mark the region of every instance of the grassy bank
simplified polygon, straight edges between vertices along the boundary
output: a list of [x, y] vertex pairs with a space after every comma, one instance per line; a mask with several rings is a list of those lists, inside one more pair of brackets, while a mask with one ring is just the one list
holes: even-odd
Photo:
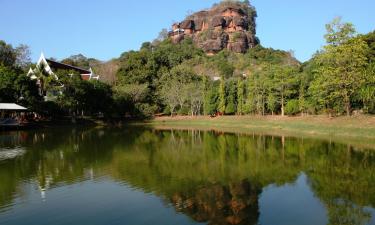
[[315, 138], [324, 139], [332, 141], [342, 142], [368, 148], [375, 148], [375, 116], [342, 117], [330, 118], [326, 116], [287, 117], [271, 116], [262, 117], [250, 116], [224, 116], [215, 118], [205, 117], [161, 117], [147, 122], [147, 124], [159, 129], [191, 129], [214, 130], [228, 132], [255, 133], [271, 135], [284, 136], [308, 137]]

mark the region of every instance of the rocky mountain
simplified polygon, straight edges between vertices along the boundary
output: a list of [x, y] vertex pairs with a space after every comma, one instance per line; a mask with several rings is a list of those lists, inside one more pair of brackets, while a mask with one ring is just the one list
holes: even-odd
[[192, 38], [194, 42], [198, 47], [203, 49], [207, 54], [212, 55], [224, 49], [226, 49], [238, 53], [244, 53], [250, 48], [255, 47], [259, 42], [256, 36], [256, 9], [247, 1], [224, 1], [215, 5], [210, 9], [197, 12], [189, 16], [181, 22], [172, 24], [172, 29], [169, 33], [169, 37], [173, 40], [174, 43], [178, 43], [187, 37]]

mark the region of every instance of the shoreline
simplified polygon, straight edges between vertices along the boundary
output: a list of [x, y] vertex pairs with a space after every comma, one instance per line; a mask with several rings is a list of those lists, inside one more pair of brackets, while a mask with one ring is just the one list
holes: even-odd
[[330, 118], [326, 116], [283, 117], [279, 116], [250, 116], [223, 116], [212, 118], [208, 116], [200, 116], [194, 117], [188, 116], [162, 117], [158, 117], [148, 120], [138, 120], [116, 119], [105, 120], [90, 118], [83, 118], [77, 119], [77, 123], [73, 123], [69, 120], [61, 120], [45, 121], [34, 123], [30, 126], [20, 127], [9, 129], [4, 129], [4, 127], [0, 127], [0, 133], [6, 131], [28, 130], [43, 129], [65, 127], [80, 127], [84, 126], [100, 128], [101, 127], [110, 127], [143, 126], [161, 130], [194, 130], [211, 131], [228, 133], [247, 134], [254, 135], [254, 134], [284, 137], [310, 138], [331, 141], [353, 145], [363, 148], [368, 148], [375, 149], [375, 116], [360, 116], [344, 117], [346, 116]]
[[234, 133], [255, 134], [259, 134], [275, 136], [299, 137], [306, 138], [323, 139], [342, 143], [351, 144], [362, 147], [375, 149], [375, 116], [364, 116], [340, 117], [330, 118], [326, 116], [283, 117], [279, 116], [225, 116], [213, 118], [206, 116], [193, 117], [187, 116], [179, 116], [175, 117], [161, 117], [139, 123], [134, 123], [137, 125], [146, 125], [158, 129], [182, 129], [189, 130], [193, 129], [218, 131]]

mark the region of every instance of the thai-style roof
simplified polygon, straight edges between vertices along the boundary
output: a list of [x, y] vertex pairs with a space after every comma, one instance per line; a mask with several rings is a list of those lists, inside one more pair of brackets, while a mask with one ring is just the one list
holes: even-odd
[[80, 74], [91, 74], [91, 71], [77, 67], [73, 66], [58, 62], [48, 59], [46, 59], [46, 60], [48, 64], [51, 68], [52, 69], [56, 71], [57, 70], [72, 70], [78, 72]]
[[[43, 70], [49, 74], [49, 75], [54, 76], [57, 81], [59, 79], [55, 73], [58, 70], [63, 70], [74, 71], [80, 74], [83, 79], [87, 78], [82, 76], [87, 75], [89, 75], [89, 80], [94, 79], [99, 80], [100, 76], [93, 73], [92, 69], [90, 68], [89, 70], [66, 64], [54, 61], [55, 60], [47, 59], [45, 58], [43, 53], [42, 53], [39, 59], [36, 67], [43, 68]], [[38, 79], [35, 75], [34, 71], [31, 67], [29, 71], [27, 74], [31, 79]]]

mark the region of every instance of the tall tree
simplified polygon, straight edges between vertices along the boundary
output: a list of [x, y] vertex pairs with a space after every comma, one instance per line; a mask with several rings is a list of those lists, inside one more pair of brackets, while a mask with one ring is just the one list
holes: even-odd
[[11, 67], [15, 66], [16, 58], [17, 60], [17, 55], [12, 46], [1, 40], [0, 41], [0, 65], [6, 66], [7, 67]]
[[244, 82], [242, 78], [239, 78], [238, 82], [237, 95], [237, 114], [239, 115], [243, 115], [244, 111], [244, 104], [245, 104], [244, 100], [245, 90], [245, 86]]
[[318, 55], [316, 59], [320, 66], [319, 65], [317, 76], [312, 84], [312, 89], [315, 90], [314, 94], [316, 95], [320, 88], [326, 88], [329, 90], [325, 96], [318, 96], [318, 98], [324, 98], [323, 101], [328, 107], [332, 107], [343, 108], [348, 116], [351, 114], [351, 105], [356, 92], [363, 84], [365, 79], [364, 80], [365, 69], [368, 64], [367, 54], [369, 50], [368, 45], [360, 38], [353, 38], [355, 31], [354, 27], [350, 23], [342, 24], [339, 20], [335, 19], [331, 24], [327, 25], [327, 33], [326, 38], [327, 44], [324, 48], [323, 52]]
[[326, 24], [326, 30], [327, 32], [324, 37], [325, 37], [326, 41], [329, 45], [337, 46], [345, 43], [352, 38], [353, 38], [356, 32], [354, 27], [353, 24], [349, 23], [342, 23], [341, 18], [342, 17], [335, 17], [332, 22], [328, 24]]
[[267, 106], [268, 110], [270, 110], [273, 117], [275, 110], [276, 112], [277, 103], [277, 99], [273, 93], [269, 93], [267, 97]]
[[228, 87], [228, 92], [226, 97], [226, 101], [225, 114], [230, 115], [232, 115], [236, 113], [236, 107], [237, 103], [236, 102], [236, 98], [237, 92], [235, 82], [232, 80], [231, 80], [227, 83]]
[[217, 82], [208, 81], [206, 84], [204, 98], [204, 111], [205, 115], [211, 115], [217, 112], [219, 99], [219, 88]]
[[191, 116], [200, 115], [202, 106], [203, 104], [204, 98], [203, 96], [204, 88], [203, 84], [199, 81], [195, 81], [188, 84], [187, 87], [189, 97]]
[[291, 95], [295, 93], [296, 93], [295, 86], [297, 82], [296, 76], [297, 72], [295, 67], [289, 66], [275, 66], [273, 69], [273, 79], [272, 77], [273, 89], [275, 90], [275, 94], [279, 99], [279, 103], [281, 107], [281, 115], [284, 116], [285, 114], [285, 106], [287, 98]]
[[38, 88], [35, 80], [31, 80], [20, 71], [14, 68], [5, 67], [0, 65], [0, 102], [11, 102], [18, 103], [30, 108], [34, 108], [38, 106], [42, 99], [41, 98], [38, 92]]
[[16, 55], [16, 59], [15, 64], [20, 67], [27, 70], [31, 63], [31, 51], [28, 45], [21, 44], [14, 50]]
[[218, 112], [222, 113], [223, 114], [225, 113], [226, 103], [226, 91], [225, 82], [225, 78], [222, 76], [220, 80], [219, 95], [219, 99]]
[[360, 88], [358, 92], [359, 98], [362, 102], [363, 104], [363, 108], [366, 113], [374, 113], [375, 111], [375, 61], [368, 66], [368, 67], [365, 72], [365, 80]]

